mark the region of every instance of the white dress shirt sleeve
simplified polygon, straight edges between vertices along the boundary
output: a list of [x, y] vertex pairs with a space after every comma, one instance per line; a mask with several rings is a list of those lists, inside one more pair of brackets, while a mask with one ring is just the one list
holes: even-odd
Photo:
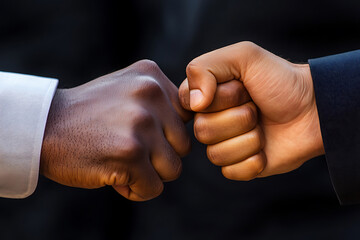
[[39, 170], [41, 149], [47, 117], [51, 103], [59, 80], [54, 79], [11, 73], [0, 72], [0, 197], [15, 198], [25, 198], [33, 193], [37, 185]]

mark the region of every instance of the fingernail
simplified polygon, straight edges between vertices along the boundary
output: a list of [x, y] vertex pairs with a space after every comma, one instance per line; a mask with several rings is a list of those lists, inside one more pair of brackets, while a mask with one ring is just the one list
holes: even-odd
[[203, 95], [201, 91], [198, 89], [192, 89], [194, 90], [190, 90], [190, 106], [192, 110], [201, 103], [203, 99]]

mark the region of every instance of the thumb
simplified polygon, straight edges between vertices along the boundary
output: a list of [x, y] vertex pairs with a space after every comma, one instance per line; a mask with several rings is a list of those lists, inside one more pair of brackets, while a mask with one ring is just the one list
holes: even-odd
[[[217, 81], [215, 77], [211, 72], [206, 69], [206, 67], [198, 63], [196, 59], [189, 63], [186, 70], [187, 78], [187, 83], [189, 91], [189, 95], [187, 99], [189, 99], [188, 103], [192, 111], [198, 112], [203, 110], [207, 108], [212, 102], [216, 91], [217, 85]], [[185, 83], [181, 85], [187, 85]]]
[[196, 112], [202, 111], [208, 107], [213, 101], [217, 86], [218, 83], [222, 83], [234, 80], [245, 80], [241, 77], [245, 77], [245, 73], [248, 68], [250, 63], [257, 59], [260, 47], [250, 42], [240, 42], [205, 54], [198, 57], [191, 61], [188, 65], [186, 71], [189, 89], [189, 102], [191, 109]]
[[199, 112], [207, 108], [212, 102], [216, 91], [217, 83], [215, 76], [211, 72], [207, 70], [206, 65], [203, 65], [203, 62], [198, 60], [202, 60], [202, 55], [196, 59], [190, 62], [186, 69], [187, 80], [189, 88], [189, 96], [190, 100], [189, 102], [191, 110], [195, 112]]

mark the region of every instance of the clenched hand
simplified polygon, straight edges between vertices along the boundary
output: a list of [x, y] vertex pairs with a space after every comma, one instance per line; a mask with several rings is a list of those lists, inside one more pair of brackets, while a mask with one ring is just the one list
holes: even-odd
[[40, 170], [43, 175], [59, 183], [70, 186], [85, 188], [97, 188], [110, 185], [123, 196], [131, 200], [138, 201], [148, 200], [157, 196], [163, 191], [163, 181], [170, 181], [176, 179], [181, 171], [181, 164], [180, 157], [188, 153], [190, 148], [190, 141], [183, 122], [189, 120], [192, 116], [180, 106], [178, 98], [178, 90], [161, 71], [155, 63], [147, 60], [143, 60], [132, 65], [127, 68], [99, 78], [83, 85], [70, 89], [58, 90], [52, 103], [46, 128], [41, 157], [41, 163]]
[[[208, 145], [207, 151], [208, 157], [213, 163], [222, 167], [222, 172], [225, 177], [236, 180], [245, 180], [288, 172], [297, 168], [310, 159], [324, 153], [312, 80], [308, 64], [293, 64], [273, 54], [250, 42], [241, 42], [203, 55], [190, 62], [187, 68], [187, 78], [180, 87], [179, 96], [184, 108], [198, 112], [195, 117], [194, 126], [195, 135], [200, 142]], [[225, 95], [220, 93], [222, 89], [229, 89]], [[239, 102], [240, 97], [243, 96], [243, 100]]]

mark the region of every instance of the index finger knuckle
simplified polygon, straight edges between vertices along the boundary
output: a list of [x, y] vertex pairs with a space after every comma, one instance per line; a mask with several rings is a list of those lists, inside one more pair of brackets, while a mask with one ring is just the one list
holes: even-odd
[[207, 122], [205, 116], [204, 118], [204, 114], [196, 114], [193, 127], [195, 136], [199, 142], [206, 144], [208, 144], [209, 136], [209, 130]]
[[156, 72], [160, 71], [160, 69], [156, 62], [152, 60], [146, 59], [142, 59], [144, 60], [141, 60], [137, 62], [136, 63], [137, 66], [142, 69], [146, 72]]
[[142, 99], [146, 99], [150, 100], [160, 98], [158, 97], [163, 97], [164, 93], [163, 89], [161, 85], [155, 78], [148, 75], [145, 75], [138, 78], [138, 83], [133, 89], [132, 94], [137, 98]]
[[156, 123], [156, 121], [154, 117], [149, 111], [144, 108], [139, 108], [135, 110], [134, 110], [129, 117], [131, 118], [131, 121], [132, 127], [135, 132], [135, 135], [139, 130], [148, 129], [154, 127]]

